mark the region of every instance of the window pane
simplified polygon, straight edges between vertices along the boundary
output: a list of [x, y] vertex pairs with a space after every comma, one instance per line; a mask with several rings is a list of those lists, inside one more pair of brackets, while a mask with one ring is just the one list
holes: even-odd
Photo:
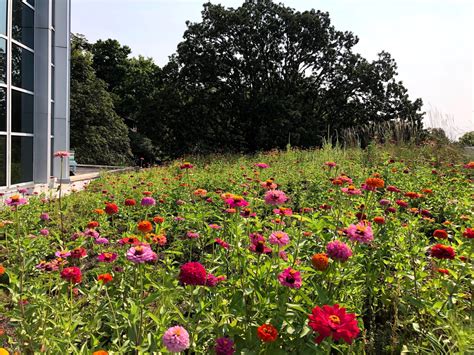
[[33, 180], [33, 137], [25, 137], [11, 136], [11, 183], [16, 184], [25, 182], [29, 182]]
[[31, 91], [35, 90], [34, 89], [34, 57], [33, 53], [14, 44], [12, 44], [12, 85], [21, 88]]
[[0, 186], [6, 186], [6, 136], [0, 136]]
[[7, 116], [6, 105], [6, 98], [7, 100], [6, 93], [6, 88], [0, 88], [0, 131], [6, 131], [6, 120]]
[[12, 105], [12, 109], [11, 113], [12, 121], [12, 132], [33, 133], [34, 127], [34, 116], [33, 112], [34, 108], [34, 99], [33, 95], [13, 90], [11, 91]]
[[7, 0], [0, 0], [0, 34], [2, 34], [6, 35], [7, 23]]
[[0, 38], [0, 82], [2, 83], [6, 83], [7, 64], [6, 45], [6, 40], [1, 38]]
[[20, 0], [13, 0], [12, 23], [12, 38], [31, 48], [34, 48], [34, 11]]

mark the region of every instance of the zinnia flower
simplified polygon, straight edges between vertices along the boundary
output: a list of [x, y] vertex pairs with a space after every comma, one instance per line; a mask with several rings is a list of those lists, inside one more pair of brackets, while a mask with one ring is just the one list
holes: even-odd
[[141, 204], [143, 206], [154, 206], [156, 203], [155, 199], [152, 197], [144, 197], [143, 199], [142, 197]]
[[74, 248], [76, 249], [71, 250], [70, 254], [70, 258], [79, 259], [84, 257], [87, 256], [87, 251], [85, 248], [81, 247]]
[[145, 245], [137, 245], [139, 246], [132, 247], [126, 252], [127, 259], [135, 263], [143, 263], [156, 260], [158, 255], [154, 252], [152, 250], [149, 246]]
[[186, 350], [190, 345], [188, 332], [181, 326], [175, 326], [168, 329], [164, 334], [162, 338], [163, 343], [169, 352], [173, 352], [177, 353]]
[[472, 228], [466, 228], [464, 232], [463, 231], [463, 236], [469, 239], [473, 239], [474, 237], [474, 229]]
[[113, 280], [113, 276], [111, 274], [107, 273], [103, 274], [98, 275], [98, 281], [102, 281], [103, 284], [106, 284], [112, 281]]
[[223, 240], [219, 238], [214, 239], [215, 243], [219, 245], [225, 249], [229, 249], [230, 245], [226, 242]]
[[355, 186], [351, 185], [350, 186], [342, 188], [341, 189], [342, 192], [347, 194], [350, 195], [361, 195], [362, 193], [362, 191], [361, 190], [356, 188]]
[[444, 230], [443, 230], [438, 229], [433, 232], [433, 236], [440, 239], [447, 239], [448, 237], [448, 233]]
[[136, 203], [135, 199], [126, 199], [124, 203], [126, 207], [127, 206], [135, 206], [136, 204]]
[[0, 276], [2, 276], [5, 272], [5, 268], [3, 267], [4, 266], [0, 264]]
[[272, 342], [276, 340], [278, 336], [278, 332], [276, 328], [273, 325], [269, 324], [264, 324], [257, 328], [257, 336], [264, 342]]
[[329, 262], [329, 260], [327, 254], [323, 253], [319, 253], [313, 255], [311, 260], [312, 264], [316, 270], [320, 271], [324, 271], [328, 268]]
[[351, 224], [345, 231], [351, 241], [357, 241], [361, 243], [368, 243], [373, 240], [373, 233], [371, 227], [368, 223], [364, 222], [359, 222], [357, 225]]
[[44, 221], [48, 221], [50, 218], [48, 213], [43, 212], [42, 214], [41, 212], [40, 219], [40, 220]]
[[232, 208], [240, 207], [244, 207], [248, 206], [249, 203], [241, 196], [237, 195], [232, 195], [231, 197], [227, 198], [224, 200], [226, 204], [227, 204]]
[[383, 188], [385, 183], [384, 184], [384, 180], [379, 178], [368, 178], [367, 180], [366, 178], [365, 184], [369, 189], [373, 189], [374, 190], [378, 188]]
[[68, 157], [70, 156], [70, 152], [66, 151], [57, 151], [54, 153], [54, 157], [58, 157], [63, 158]]
[[153, 226], [152, 226], [151, 222], [147, 221], [140, 221], [137, 226], [138, 230], [143, 233], [148, 233], [152, 231], [153, 230]]
[[81, 270], [77, 267], [72, 266], [74, 267], [70, 267], [64, 268], [61, 272], [61, 278], [62, 278], [72, 283], [80, 283], [82, 279], [82, 275]]
[[329, 257], [330, 257], [335, 260], [338, 260], [343, 262], [347, 260], [348, 258], [352, 256], [352, 252], [348, 245], [338, 240], [334, 240], [336, 241], [329, 242], [326, 247], [326, 251]]
[[269, 165], [265, 163], [259, 162], [260, 163], [256, 163], [255, 166], [262, 169], [265, 169], [269, 167]]
[[131, 236], [129, 237], [125, 237], [120, 239], [118, 242], [121, 245], [139, 245], [140, 243], [139, 239], [137, 237]]
[[107, 252], [99, 254], [97, 258], [99, 262], [105, 262], [109, 263], [115, 261], [116, 257], [117, 259], [117, 255], [116, 253], [112, 253]]
[[314, 307], [311, 314], [309, 316], [309, 325], [314, 331], [318, 333], [318, 337], [314, 340], [317, 344], [321, 343], [325, 338], [330, 337], [335, 341], [342, 339], [349, 344], [357, 337], [360, 331], [358, 327], [355, 314], [347, 313], [345, 308], [340, 308], [338, 304], [333, 305], [335, 306], [324, 305], [322, 308], [318, 306]]
[[199, 238], [199, 234], [198, 232], [188, 231], [186, 234], [186, 236], [190, 239], [195, 239]]
[[14, 195], [9, 198], [5, 199], [5, 204], [12, 207], [16, 207], [22, 205], [27, 204], [28, 200], [24, 198], [20, 197], [20, 195]]
[[206, 278], [207, 273], [206, 270], [202, 264], [198, 262], [189, 262], [184, 264], [180, 266], [179, 281], [184, 285], [206, 285], [207, 276]]
[[105, 213], [109, 215], [112, 215], [118, 213], [118, 209], [119, 210], [117, 205], [113, 203], [107, 203], [105, 208], [104, 209]]
[[216, 355], [233, 355], [235, 352], [235, 348], [234, 341], [227, 337], [223, 337], [216, 339], [216, 344], [214, 348]]
[[430, 248], [430, 255], [435, 258], [442, 259], [454, 259], [454, 258], [456, 254], [453, 248], [452, 247], [441, 244], [436, 244]]
[[180, 169], [192, 169], [193, 167], [193, 165], [192, 164], [188, 162], [184, 162], [181, 166], [180, 164]]
[[302, 280], [300, 272], [289, 267], [282, 272], [278, 275], [278, 279], [281, 285], [296, 289], [300, 288], [302, 284]]
[[271, 234], [268, 240], [269, 240], [270, 244], [272, 244], [280, 246], [284, 246], [288, 244], [290, 240], [288, 234], [282, 231], [276, 231]]
[[272, 253], [272, 249], [266, 246], [265, 243], [265, 238], [261, 235], [257, 233], [253, 233], [249, 236], [250, 238], [251, 244], [249, 248], [252, 252], [255, 252], [261, 254], [270, 254]]
[[282, 204], [288, 200], [288, 199], [284, 192], [280, 190], [271, 190], [267, 191], [264, 198], [265, 202], [266, 203], [272, 205], [278, 205]]

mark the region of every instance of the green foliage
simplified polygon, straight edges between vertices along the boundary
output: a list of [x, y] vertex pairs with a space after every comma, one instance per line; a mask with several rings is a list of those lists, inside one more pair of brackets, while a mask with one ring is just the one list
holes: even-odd
[[129, 163], [131, 157], [130, 144], [127, 127], [123, 121], [115, 112], [112, 98], [104, 81], [96, 77], [92, 64], [92, 57], [87, 50], [88, 45], [86, 40], [82, 37], [73, 36], [72, 41], [71, 70], [72, 74], [71, 79], [71, 146], [75, 151], [75, 156], [77, 161], [84, 164], [124, 165]]
[[471, 131], [466, 133], [461, 137], [459, 139], [459, 143], [463, 146], [468, 146], [473, 147], [474, 145], [474, 131]]
[[[64, 230], [62, 230], [58, 200], [46, 195], [29, 197], [29, 203], [14, 210], [6, 207], [0, 211], [0, 264], [4, 269], [0, 284], [0, 346], [23, 353], [87, 354], [103, 348], [113, 354], [166, 353], [161, 338], [166, 329], [178, 324], [187, 329], [191, 338], [189, 353], [211, 354], [216, 337], [228, 336], [236, 342], [236, 354], [373, 354], [402, 353], [425, 354], [467, 354], [473, 352], [472, 290], [474, 243], [464, 235], [473, 225], [472, 184], [473, 173], [464, 162], [455, 160], [440, 161], [433, 174], [433, 157], [428, 148], [370, 145], [368, 149], [343, 149], [326, 144], [322, 149], [307, 151], [292, 149], [248, 156], [226, 154], [188, 157], [194, 168], [187, 170], [180, 169], [182, 161], [174, 161], [167, 166], [118, 175], [110, 173], [91, 183], [85, 191], [73, 193], [62, 200]], [[313, 307], [337, 303], [356, 315], [361, 332], [351, 345], [326, 339], [318, 346], [314, 341], [316, 334], [308, 326], [308, 315]], [[46, 271], [36, 267], [41, 260], [52, 261], [57, 250], [70, 250], [80, 246], [87, 250], [87, 255], [79, 259], [67, 258], [67, 266], [79, 266], [83, 280], [72, 288], [60, 275], [60, 270]], [[200, 261], [212, 275], [224, 275], [228, 278], [214, 287], [181, 285], [178, 280], [181, 265], [189, 260]], [[310, 260], [315, 253], [325, 253], [327, 243], [336, 239], [349, 243], [353, 254], [345, 263], [330, 259], [327, 271], [317, 271]], [[260, 255], [249, 250], [249, 233], [258, 232], [267, 238], [275, 230], [284, 230], [290, 237], [289, 244], [280, 248], [267, 243], [274, 251], [269, 255]], [[138, 265], [127, 259], [126, 254], [131, 245], [119, 245], [118, 240], [132, 235], [149, 244], [158, 255], [157, 261]], [[263, 200], [265, 192], [260, 183], [270, 178], [291, 198], [283, 206], [292, 209], [293, 215], [278, 216]], [[357, 188], [376, 173], [385, 181], [385, 187], [355, 195], [344, 194], [334, 180], [345, 172]], [[357, 221], [361, 212], [372, 224], [375, 239], [367, 245], [352, 241], [341, 231]], [[228, 213], [221, 192], [229, 192], [243, 196], [256, 216], [244, 219], [239, 213]], [[278, 281], [278, 274], [289, 266], [301, 272], [302, 287], [292, 290]], [[256, 328], [265, 323], [272, 323], [280, 334], [274, 343], [265, 344], [257, 338]], [[453, 247], [457, 255], [452, 259], [435, 259], [428, 251], [437, 242]], [[99, 223], [95, 230], [109, 240], [109, 244], [97, 244], [92, 236], [82, 235], [92, 220]], [[118, 204], [118, 212], [112, 216], [98, 212], [106, 199]], [[146, 235], [137, 230], [137, 221], [154, 220], [152, 234]], [[145, 207], [138, 203], [146, 191], [151, 191], [157, 205]], [[98, 262], [97, 255], [104, 252], [115, 252], [118, 256], [114, 263]], [[114, 280], [105, 285], [97, 281], [99, 274], [110, 273]], [[435, 239], [433, 231], [441, 228], [448, 233], [448, 239]], [[378, 202], [383, 198], [390, 200], [395, 211], [390, 212]], [[225, 249], [214, 242], [217, 237], [229, 243], [231, 248]], [[166, 244], [160, 246], [154, 238], [159, 235], [166, 236]], [[125, 206], [126, 198], [137, 199], [137, 206]], [[188, 239], [187, 231], [199, 232], [198, 239]], [[385, 224], [375, 224], [375, 216], [384, 216]], [[400, 207], [395, 200], [407, 200], [408, 208]], [[48, 221], [38, 219], [42, 212], [50, 213]], [[389, 192], [388, 185], [397, 186], [402, 192]], [[278, 257], [280, 249], [287, 253], [288, 261]], [[208, 190], [205, 196], [193, 193], [199, 188]], [[259, 161], [270, 166], [264, 169], [255, 168]], [[338, 165], [329, 169], [326, 161], [334, 161]], [[219, 224], [220, 229], [210, 229], [210, 223]], [[408, 192], [423, 194], [410, 199]], [[39, 235], [44, 228], [49, 231], [49, 236]], [[440, 273], [438, 269], [447, 269], [449, 274]]]

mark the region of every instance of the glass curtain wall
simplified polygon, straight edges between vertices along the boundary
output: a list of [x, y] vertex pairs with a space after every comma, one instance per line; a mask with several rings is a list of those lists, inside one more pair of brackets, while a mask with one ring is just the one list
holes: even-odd
[[34, 120], [34, 23], [35, 16], [34, 0], [0, 0], [0, 186], [10, 186], [33, 181], [33, 154]]

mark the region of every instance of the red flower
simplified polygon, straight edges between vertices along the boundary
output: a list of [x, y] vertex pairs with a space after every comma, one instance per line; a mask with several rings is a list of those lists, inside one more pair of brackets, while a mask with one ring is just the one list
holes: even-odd
[[276, 340], [278, 336], [278, 332], [276, 328], [273, 325], [269, 324], [264, 324], [257, 328], [257, 336], [264, 342], [272, 342]]
[[80, 283], [82, 279], [82, 277], [81, 270], [77, 267], [66, 267], [68, 268], [64, 268], [61, 272], [61, 278], [62, 278], [72, 283]]
[[134, 199], [126, 199], [124, 204], [126, 205], [124, 206], [135, 206], [136, 204], [136, 200]]
[[385, 224], [385, 218], [381, 216], [377, 216], [373, 218], [374, 222], [381, 225], [381, 224]]
[[99, 222], [95, 221], [90, 221], [87, 225], [88, 228], [95, 228], [99, 226]]
[[105, 209], [104, 208], [106, 214], [111, 215], [118, 213], [118, 206], [116, 204], [112, 203], [107, 203]]
[[81, 247], [78, 247], [72, 250], [71, 250], [70, 254], [70, 258], [79, 259], [86, 256], [87, 254], [87, 252], [85, 248]]
[[441, 269], [439, 268], [437, 269], [438, 273], [439, 273], [447, 275], [449, 275], [449, 270], [447, 269]]
[[98, 281], [102, 281], [103, 284], [107, 284], [107, 283], [112, 281], [113, 279], [112, 275], [108, 273], [104, 273], [106, 274], [102, 274], [98, 275]]
[[311, 314], [309, 316], [309, 325], [314, 331], [318, 333], [318, 337], [314, 340], [317, 344], [321, 343], [325, 338], [330, 337], [336, 341], [342, 339], [347, 343], [351, 344], [353, 340], [357, 337], [360, 331], [358, 327], [355, 314], [347, 313], [345, 308], [340, 308], [338, 304], [333, 305], [335, 306], [324, 305], [322, 308], [318, 306], [314, 307]]
[[153, 216], [153, 221], [158, 224], [160, 224], [164, 222], [165, 220], [165, 218], [161, 216], [155, 216], [154, 218]]
[[207, 274], [206, 270], [203, 265], [198, 262], [189, 262], [182, 265], [180, 269], [179, 277], [179, 281], [184, 285], [205, 285], [207, 278]]
[[448, 233], [444, 230], [443, 230], [438, 229], [433, 232], [433, 236], [440, 239], [447, 239], [448, 237]]
[[441, 244], [437, 244], [433, 246], [432, 246], [430, 250], [430, 255], [435, 258], [442, 259], [454, 259], [454, 258], [456, 254], [453, 248], [452, 247]]
[[463, 236], [469, 239], [473, 239], [474, 237], [474, 229], [472, 228], [465, 228], [467, 229], [463, 232]]

